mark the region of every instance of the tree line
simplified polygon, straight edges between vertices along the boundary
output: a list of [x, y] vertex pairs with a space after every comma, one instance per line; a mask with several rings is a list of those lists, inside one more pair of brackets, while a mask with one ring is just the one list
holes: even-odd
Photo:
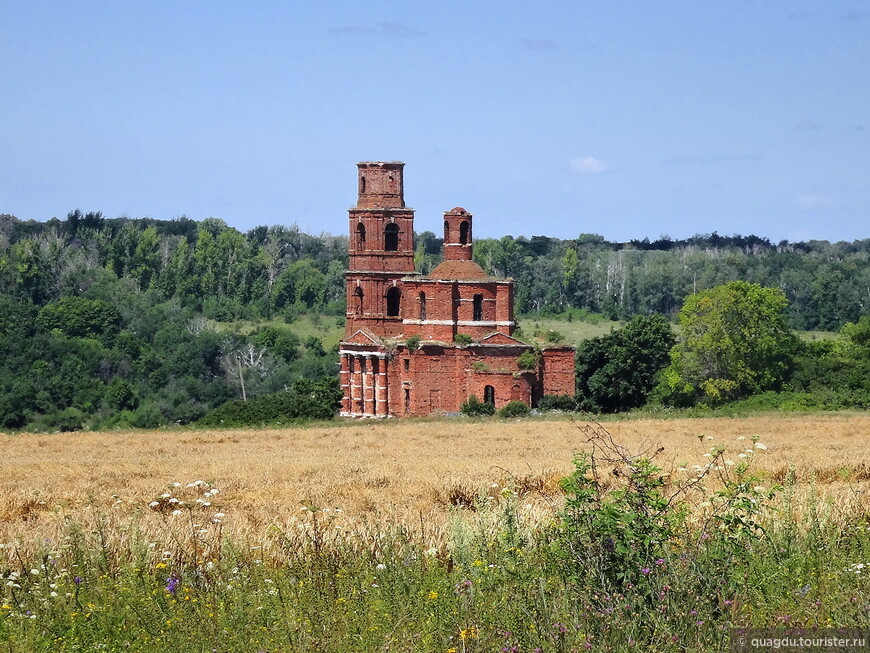
[[[318, 336], [301, 337], [293, 322], [304, 315], [342, 325], [345, 307], [343, 274], [347, 264], [347, 237], [306, 234], [294, 226], [258, 226], [243, 234], [218, 219], [134, 220], [73, 211], [64, 219], [38, 223], [0, 214], [0, 350], [0, 428], [62, 429], [103, 428], [197, 422], [227, 402], [263, 399], [261, 407], [234, 408], [235, 413], [263, 415], [286, 400], [267, 397], [290, 390], [302, 398], [307, 392], [301, 380], [336, 383], [336, 352], [326, 349]], [[837, 330], [870, 314], [870, 239], [852, 242], [771, 243], [763, 238], [710, 234], [677, 241], [666, 239], [613, 243], [592, 234], [566, 240], [545, 237], [482, 239], [475, 242], [475, 258], [490, 274], [515, 278], [517, 312], [557, 315], [575, 307], [623, 320], [657, 314], [673, 320], [688, 296], [738, 280], [778, 289], [783, 295], [783, 322], [789, 328]], [[629, 366], [651, 378], [656, 372], [627, 355], [633, 350], [652, 350], [651, 340], [670, 342], [658, 324], [635, 324], [622, 335], [587, 347], [617, 347]], [[820, 365], [797, 365], [806, 387], [831, 382], [820, 370], [840, 371], [841, 349], [827, 351], [819, 344], [816, 351], [791, 352], [789, 360], [818, 360]], [[442, 242], [431, 232], [416, 234], [416, 267], [425, 274], [440, 261]], [[620, 394], [601, 379], [578, 368], [579, 387]], [[607, 410], [624, 404], [615, 398], [585, 401], [588, 409]], [[687, 402], [674, 385], [667, 401]]]

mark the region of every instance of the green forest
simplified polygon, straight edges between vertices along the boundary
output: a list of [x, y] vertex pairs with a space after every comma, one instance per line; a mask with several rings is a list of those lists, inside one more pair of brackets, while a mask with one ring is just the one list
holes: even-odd
[[[200, 221], [111, 218], [75, 210], [64, 219], [43, 222], [0, 216], [0, 428], [45, 431], [195, 423], [229, 402], [249, 402], [289, 391], [300, 397], [320, 394], [334, 401], [337, 375], [336, 335], [344, 324], [344, 271], [347, 265], [347, 237], [302, 232], [295, 226], [258, 226], [244, 234], [213, 217]], [[808, 403], [825, 407], [863, 406], [867, 396], [864, 333], [870, 321], [870, 241], [773, 243], [757, 236], [722, 236], [712, 233], [681, 240], [666, 238], [615, 243], [590, 233], [566, 240], [541, 236], [475, 240], [474, 257], [489, 274], [516, 279], [516, 311], [522, 321], [544, 317], [578, 320], [588, 318], [626, 321], [633, 328], [583, 343], [578, 353], [578, 405], [585, 409], [612, 412], [641, 406], [651, 397], [663, 405], [684, 406], [703, 401], [716, 403], [787, 390], [794, 396], [837, 389], [837, 399]], [[686, 299], [735, 282], [745, 282], [778, 292], [754, 305], [772, 305], [788, 339], [775, 341], [776, 359], [758, 358], [778, 371], [771, 379], [731, 378], [706, 386], [691, 380], [703, 355], [685, 349], [688, 341], [672, 338], [673, 324], [681, 334], [692, 327], [692, 317], [683, 311]], [[644, 392], [622, 402], [618, 367], [639, 365], [631, 354], [646, 337], [660, 344], [653, 361], [646, 361]], [[425, 274], [440, 262], [441, 240], [428, 231], [416, 235], [416, 267]], [[790, 330], [843, 332], [838, 338], [807, 343], [792, 338]], [[657, 315], [665, 317], [655, 324], [632, 321]], [[323, 415], [324, 405], [317, 405], [312, 414]], [[595, 398], [596, 388], [611, 398]]]

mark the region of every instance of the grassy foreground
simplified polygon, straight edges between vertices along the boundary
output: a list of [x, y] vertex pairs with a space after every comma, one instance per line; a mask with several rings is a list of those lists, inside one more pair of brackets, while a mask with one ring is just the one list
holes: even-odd
[[[870, 418], [859, 416], [614, 422], [603, 433], [594, 426], [555, 421], [421, 421], [279, 431], [176, 432], [2, 436], [5, 455], [0, 465], [0, 649], [14, 651], [424, 651], [719, 650], [727, 648], [729, 628], [751, 626], [870, 627], [870, 527], [867, 498]], [[572, 468], [571, 457], [586, 450], [596, 465]], [[633, 454], [655, 455], [660, 472], [647, 470]], [[561, 490], [557, 479], [570, 476], [572, 481]]]

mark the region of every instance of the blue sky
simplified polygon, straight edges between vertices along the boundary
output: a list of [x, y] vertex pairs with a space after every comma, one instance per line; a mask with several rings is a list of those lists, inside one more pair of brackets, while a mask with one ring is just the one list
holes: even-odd
[[459, 204], [475, 214], [475, 236], [601, 234], [611, 240], [718, 232], [789, 240], [870, 238], [870, 1], [719, 1], [411, 2], [145, 2], [59, 2], [0, 0], [0, 211], [25, 219], [63, 218], [70, 209], [99, 210], [108, 217], [218, 217], [243, 231], [259, 224], [294, 224], [310, 232], [345, 233], [347, 210], [356, 200], [356, 161], [404, 160], [406, 202], [417, 210], [417, 230], [438, 231], [441, 213]]

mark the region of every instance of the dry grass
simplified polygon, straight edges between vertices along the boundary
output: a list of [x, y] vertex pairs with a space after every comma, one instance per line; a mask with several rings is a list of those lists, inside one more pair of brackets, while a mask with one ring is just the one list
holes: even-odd
[[[457, 420], [366, 422], [296, 429], [202, 431], [193, 430], [39, 435], [0, 435], [4, 455], [0, 464], [0, 542], [30, 550], [62, 537], [66, 517], [91, 527], [99, 514], [122, 531], [133, 522], [160, 544], [170, 536], [170, 520], [147, 506], [164, 491], [192, 495], [193, 489], [170, 490], [171, 484], [203, 479], [221, 490], [207, 511], [226, 512], [224, 531], [254, 542], [294, 525], [304, 516], [302, 505], [343, 509], [335, 522], [348, 528], [366, 524], [403, 523], [425, 542], [438, 542], [453, 505], [469, 506], [481, 492], [495, 494], [510, 480], [530, 510], [549, 515], [558, 499], [558, 479], [569, 471], [572, 454], [584, 447], [584, 436], [577, 424], [562, 420], [471, 421]], [[758, 471], [779, 482], [794, 465], [800, 493], [816, 492], [836, 509], [867, 511], [870, 476], [870, 415], [816, 415], [808, 416], [614, 421], [605, 425], [615, 438], [633, 451], [662, 446], [661, 466], [699, 463], [710, 442], [699, 443], [698, 434], [712, 435], [715, 443], [733, 447], [752, 444], [735, 437], [758, 435], [770, 450], [758, 456]]]

